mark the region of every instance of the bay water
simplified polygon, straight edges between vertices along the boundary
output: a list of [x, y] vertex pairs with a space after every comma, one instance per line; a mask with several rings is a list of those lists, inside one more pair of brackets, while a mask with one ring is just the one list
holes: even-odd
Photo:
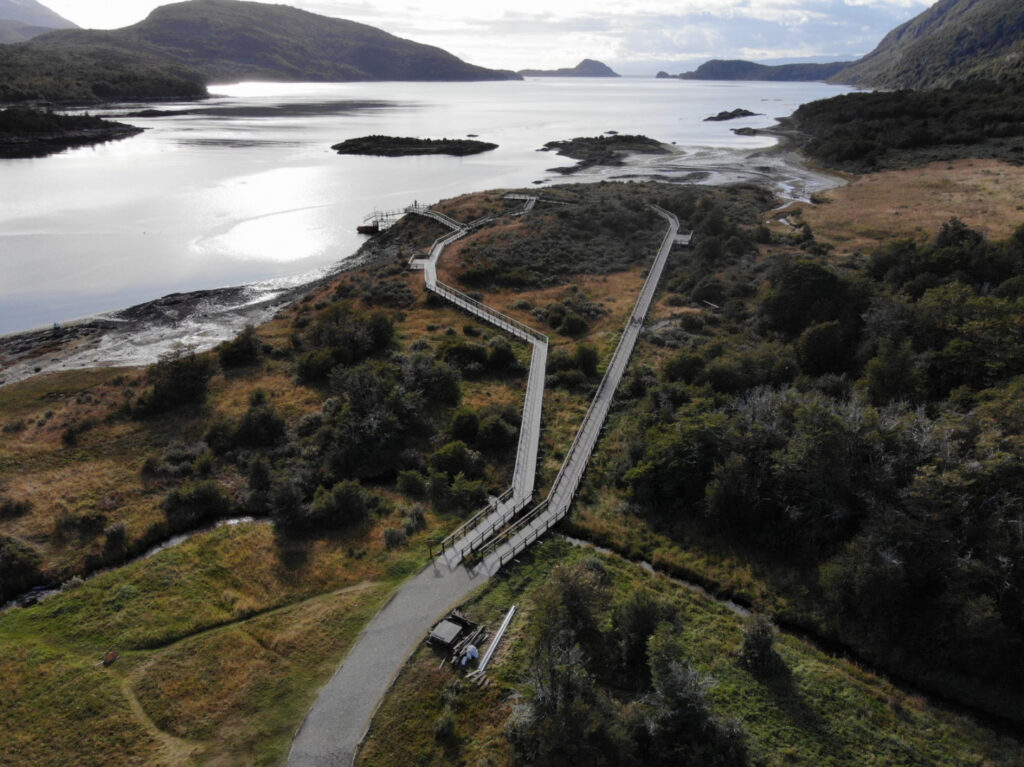
[[[696, 154], [712, 150], [727, 153], [771, 145], [771, 137], [735, 135], [732, 127], [767, 127], [805, 102], [846, 92], [844, 88], [817, 83], [698, 82], [644, 78], [599, 79], [540, 78], [517, 82], [467, 83], [248, 83], [210, 87], [215, 96], [202, 102], [109, 108], [95, 113], [114, 116], [147, 107], [172, 112], [170, 116], [118, 118], [147, 130], [126, 140], [70, 150], [42, 159], [0, 159], [0, 333], [19, 331], [129, 306], [170, 293], [254, 283], [267, 289], [304, 283], [350, 257], [364, 240], [355, 229], [371, 211], [399, 209], [416, 201], [430, 203], [470, 191], [572, 181], [546, 169], [574, 164], [569, 159], [538, 151], [546, 142], [613, 132], [643, 134]], [[345, 139], [372, 134], [458, 139], [473, 134], [500, 146], [496, 151], [465, 158], [439, 156], [394, 158], [336, 155], [330, 146]], [[760, 115], [726, 122], [704, 122], [707, 116], [742, 107]]]

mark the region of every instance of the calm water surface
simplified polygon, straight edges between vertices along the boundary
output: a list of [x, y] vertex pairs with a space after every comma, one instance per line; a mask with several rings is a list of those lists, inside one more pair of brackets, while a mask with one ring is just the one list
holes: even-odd
[[[430, 202], [470, 191], [564, 180], [545, 170], [572, 162], [537, 150], [547, 141], [606, 132], [640, 133], [685, 147], [754, 148], [771, 143], [762, 137], [735, 137], [731, 127], [766, 127], [804, 102], [845, 92], [839, 87], [808, 83], [707, 83], [625, 78], [617, 80], [539, 79], [522, 82], [464, 83], [244, 84], [211, 88], [218, 96], [199, 104], [160, 104], [156, 108], [187, 112], [169, 117], [125, 120], [148, 130], [135, 138], [39, 159], [0, 160], [0, 334], [124, 307], [174, 292], [262, 281], [301, 283], [352, 254], [362, 242], [354, 228], [372, 209], [398, 209], [416, 200]], [[499, 150], [472, 157], [373, 158], [335, 155], [329, 146], [344, 139], [373, 133], [458, 138], [472, 133], [500, 145]], [[723, 123], [703, 123], [706, 116], [740, 106], [765, 115]]]

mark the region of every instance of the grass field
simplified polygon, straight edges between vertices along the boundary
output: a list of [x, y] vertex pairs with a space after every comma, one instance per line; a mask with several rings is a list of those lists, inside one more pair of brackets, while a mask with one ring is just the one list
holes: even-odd
[[[407, 285], [413, 302], [388, 312], [395, 324], [396, 351], [438, 353], [453, 337], [483, 344], [498, 334], [493, 329], [423, 295], [421, 274], [408, 274], [398, 260], [392, 265], [344, 275], [321, 287], [258, 330], [268, 352], [257, 365], [214, 375], [205, 405], [145, 419], [130, 418], [125, 411], [147, 386], [142, 370], [73, 371], [31, 379], [0, 390], [0, 496], [32, 502], [31, 511], [0, 520], [0, 533], [31, 544], [42, 556], [41, 570], [50, 583], [67, 587], [37, 607], [0, 613], [0, 698], [13, 703], [0, 707], [0, 729], [16, 735], [0, 742], [0, 763], [7, 765], [279, 764], [317, 690], [339, 663], [351, 641], [397, 585], [426, 561], [426, 542], [459, 524], [459, 518], [426, 508], [426, 529], [412, 535], [408, 547], [389, 550], [382, 531], [400, 526], [409, 501], [388, 485], [370, 488], [389, 505], [364, 526], [314, 541], [279, 537], [266, 521], [221, 527], [161, 553], [78, 582], [104, 552], [104, 530], [123, 523], [127, 542], [140, 542], [165, 517], [160, 504], [175, 481], [143, 477], [142, 465], [178, 444], [196, 444], [216, 417], [241, 418], [257, 388], [289, 426], [320, 407], [328, 392], [296, 382], [288, 353], [297, 324], [310, 318], [346, 284], [379, 278]], [[580, 279], [580, 289], [606, 310], [580, 338], [552, 335], [553, 346], [572, 354], [579, 343], [594, 345], [603, 361], [610, 355], [644, 274], [639, 266], [626, 272]], [[551, 481], [587, 405], [589, 392], [552, 389], [546, 402], [541, 481]], [[463, 407], [521, 408], [525, 375], [464, 380]], [[516, 302], [542, 307], [569, 294], [567, 286], [490, 295], [486, 300], [544, 330], [544, 323]], [[499, 197], [478, 195], [446, 202], [451, 214], [464, 220], [508, 207]], [[214, 463], [214, 477], [236, 501], [244, 497], [247, 480], [235, 465]], [[512, 471], [512, 454], [493, 456], [484, 473], [489, 490], [504, 490]], [[425, 248], [436, 234], [431, 226], [415, 226], [414, 242]], [[530, 349], [515, 342], [512, 348], [525, 369]], [[111, 649], [120, 655], [109, 668], [98, 662]], [[90, 527], [68, 527], [68, 522], [90, 521]]]
[[951, 162], [940, 162], [906, 170], [888, 171], [854, 177], [848, 185], [829, 191], [822, 196], [826, 203], [814, 206], [801, 205], [802, 217], [819, 239], [834, 245], [838, 255], [848, 255], [859, 251], [867, 256], [885, 240], [895, 237], [907, 237], [921, 241], [933, 238], [942, 224], [955, 216], [993, 241], [1009, 237], [1024, 219], [1024, 168], [993, 160], [958, 160]]
[[[682, 638], [688, 662], [716, 680], [708, 695], [717, 714], [739, 719], [745, 731], [752, 763], [762, 765], [878, 765], [1020, 765], [1022, 758], [1019, 742], [999, 736], [968, 719], [939, 709], [846, 661], [829, 656], [799, 638], [780, 634], [775, 645], [787, 672], [769, 680], [752, 673], [737, 662], [744, 619], [728, 609], [671, 580], [613, 556], [596, 554], [553, 539], [541, 545], [489, 585], [465, 607], [469, 616], [495, 627], [511, 603], [520, 608], [498, 654], [488, 670], [489, 684], [478, 688], [449, 665], [439, 668], [440, 656], [424, 645], [408, 663], [375, 720], [357, 763], [362, 767], [384, 767], [399, 764], [433, 765], [482, 764], [503, 767], [519, 763], [502, 733], [514, 694], [521, 689], [526, 662], [524, 636], [530, 628], [533, 595], [555, 565], [593, 556], [598, 557], [617, 594], [642, 585], [671, 600], [683, 613]], [[454, 738], [435, 738], [435, 723], [449, 711], [454, 719]]]

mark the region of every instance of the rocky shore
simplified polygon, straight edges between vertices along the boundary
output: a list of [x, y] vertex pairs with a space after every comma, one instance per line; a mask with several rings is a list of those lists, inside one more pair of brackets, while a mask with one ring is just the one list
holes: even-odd
[[[299, 285], [257, 284], [171, 295], [132, 307], [51, 327], [0, 336], [0, 386], [20, 381], [39, 373], [93, 367], [138, 366], [153, 363], [162, 355], [185, 349], [205, 350], [234, 337], [246, 324], [259, 324], [340, 272], [393, 257], [395, 249], [386, 232], [367, 241], [359, 251], [316, 280]], [[619, 165], [590, 165], [577, 170], [575, 179], [583, 183], [619, 180], [655, 180], [712, 185], [751, 183], [763, 185], [784, 200], [807, 200], [814, 192], [842, 185], [844, 180], [808, 166], [794, 148], [796, 132], [782, 125], [758, 131], [779, 138], [779, 146], [766, 150], [746, 151], [697, 149], [683, 150], [646, 139], [663, 150], [657, 154], [622, 153]]]

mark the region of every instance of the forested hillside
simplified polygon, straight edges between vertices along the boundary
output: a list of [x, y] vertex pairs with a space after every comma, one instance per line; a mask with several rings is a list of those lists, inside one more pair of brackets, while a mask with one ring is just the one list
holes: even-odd
[[[639, 520], [668, 539], [720, 552], [772, 575], [786, 618], [831, 634], [884, 667], [942, 693], [1019, 722], [1024, 706], [1024, 538], [1019, 531], [1024, 483], [1021, 400], [1024, 383], [1024, 226], [1005, 242], [991, 242], [956, 219], [944, 223], [929, 243], [894, 240], [866, 259], [829, 263], [828, 251], [803, 224], [787, 237], [737, 227], [714, 207], [696, 207], [696, 250], [667, 282], [682, 304], [709, 302], [717, 309], [685, 314], [650, 338], [661, 349], [657, 367], [636, 368], [621, 405], [625, 417], [611, 434], [591, 494], [604, 485], [628, 499], [620, 511], [583, 524], [585, 532], [613, 544], [646, 539], [631, 528]], [[749, 257], [750, 238], [769, 241], [764, 261]], [[657, 559], [656, 550], [626, 550]]]
[[810, 138], [800, 148], [815, 159], [829, 166], [860, 173], [957, 158], [995, 158], [1018, 164], [1024, 161], [1024, 84], [983, 81], [964, 87], [918, 91], [876, 92], [859, 92], [803, 104], [788, 121]]
[[962, 81], [979, 79], [1018, 80], [1024, 75], [1024, 5], [1017, 0], [941, 0], [915, 18], [889, 33], [874, 51], [851, 65], [835, 76], [834, 81], [872, 88], [928, 88], [948, 86]]
[[425, 80], [486, 80], [519, 79], [519, 75], [470, 65], [441, 49], [398, 38], [374, 27], [306, 12], [289, 6], [231, 0], [194, 0], [158, 7], [141, 23], [114, 31], [69, 30], [45, 34], [26, 43], [0, 48], [0, 100], [89, 100], [169, 98], [194, 98], [204, 95], [207, 83], [253, 79], [298, 81]]

